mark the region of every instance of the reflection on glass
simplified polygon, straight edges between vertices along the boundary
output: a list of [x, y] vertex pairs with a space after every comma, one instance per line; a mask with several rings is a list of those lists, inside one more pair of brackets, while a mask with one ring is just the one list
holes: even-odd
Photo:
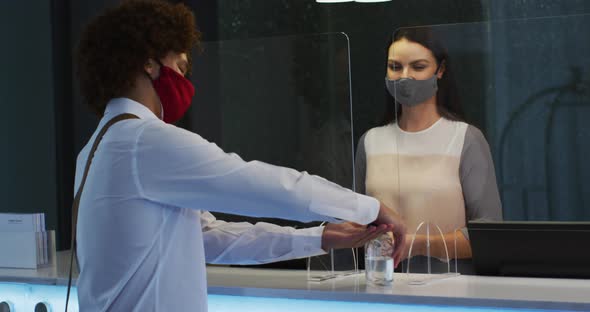
[[590, 167], [587, 160], [590, 155], [589, 141], [590, 137], [590, 125], [587, 121], [590, 116], [590, 42], [579, 39], [587, 35], [590, 28], [590, 15], [571, 16], [515, 21], [505, 25], [491, 25], [500, 30], [510, 27], [511, 31], [500, 37], [497, 32], [492, 33], [491, 38], [497, 42], [494, 48], [497, 63], [503, 62], [505, 66], [499, 67], [495, 80], [498, 97], [496, 112], [497, 123], [494, 127], [498, 137], [496, 151], [499, 166], [498, 176], [507, 218], [511, 220], [542, 220], [565, 221], [590, 220], [590, 185], [587, 181], [590, 176]]
[[[348, 40], [344, 34], [320, 34], [314, 35], [290, 36], [205, 43], [201, 55], [195, 58], [193, 81], [197, 84], [196, 105], [188, 121], [190, 130], [208, 133], [208, 138], [213, 140], [225, 150], [235, 152], [245, 159], [255, 159], [316, 174], [347, 187], [352, 187], [352, 159]], [[213, 105], [219, 111], [212, 111]], [[209, 84], [200, 88], [200, 84]]]

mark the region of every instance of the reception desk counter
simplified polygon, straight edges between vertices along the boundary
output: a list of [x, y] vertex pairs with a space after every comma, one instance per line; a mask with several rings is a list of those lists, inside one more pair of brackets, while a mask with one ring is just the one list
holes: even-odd
[[[392, 286], [378, 287], [367, 285], [363, 274], [355, 274], [317, 282], [308, 282], [307, 271], [258, 269], [213, 266], [208, 268], [209, 311], [303, 311], [356, 311], [369, 308], [375, 311], [502, 311], [514, 309], [525, 309], [547, 311], [590, 311], [590, 280], [472, 276], [464, 275], [435, 280], [422, 285], [413, 285], [408, 282], [424, 276], [398, 273]], [[38, 303], [43, 302], [54, 311], [63, 311], [67, 281], [67, 263], [65, 254], [60, 256], [55, 266], [34, 270], [0, 269], [0, 301], [10, 302], [13, 307], [12, 311], [32, 311]], [[74, 290], [74, 302], [78, 301]]]

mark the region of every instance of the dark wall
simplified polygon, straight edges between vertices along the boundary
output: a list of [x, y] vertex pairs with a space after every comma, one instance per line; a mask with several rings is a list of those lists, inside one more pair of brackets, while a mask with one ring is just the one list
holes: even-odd
[[48, 229], [56, 229], [57, 221], [56, 134], [52, 52], [51, 7], [48, 1], [23, 2], [19, 1], [3, 1], [0, 5], [0, 36], [3, 42], [0, 54], [2, 65], [0, 80], [0, 104], [2, 108], [2, 120], [0, 127], [2, 141], [0, 191], [2, 201], [0, 212], [44, 212], [46, 216], [46, 225]]

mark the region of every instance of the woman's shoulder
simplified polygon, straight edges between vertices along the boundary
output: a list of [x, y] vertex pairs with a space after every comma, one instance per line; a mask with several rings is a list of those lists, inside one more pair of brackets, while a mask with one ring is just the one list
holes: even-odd
[[477, 126], [470, 124], [465, 123], [466, 125], [466, 139], [468, 138], [486, 141], [485, 137], [483, 133]]
[[385, 137], [389, 137], [394, 134], [393, 133], [393, 124], [389, 124], [385, 125], [376, 127], [374, 127], [366, 131], [361, 137], [361, 141], [364, 140], [373, 139], [377, 139]]
[[462, 131], [464, 132], [468, 130], [468, 128], [473, 127], [472, 125], [464, 121], [460, 120], [452, 120], [444, 117], [442, 118], [443, 124], [444, 126], [453, 128], [458, 131]]
[[459, 120], [454, 120], [444, 119], [446, 131], [449, 135], [452, 133], [459, 137], [463, 137], [463, 142], [468, 143], [474, 141], [481, 141], [486, 142], [485, 138], [481, 130], [476, 126], [467, 122]]
[[463, 122], [465, 125], [465, 131], [463, 149], [464, 151], [471, 146], [489, 146], [489, 144], [485, 137], [484, 133], [480, 130], [477, 126]]
[[358, 143], [357, 150], [367, 154], [372, 154], [378, 151], [382, 150], [382, 148], [389, 145], [383, 143], [391, 141], [393, 135], [390, 130], [388, 125], [371, 128], [366, 131], [360, 138]]

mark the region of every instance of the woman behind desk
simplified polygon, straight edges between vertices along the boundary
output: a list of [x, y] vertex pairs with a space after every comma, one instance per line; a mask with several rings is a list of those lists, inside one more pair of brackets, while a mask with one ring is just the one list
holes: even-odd
[[[397, 207], [408, 226], [408, 233], [413, 233], [422, 221], [431, 221], [442, 229], [444, 238], [431, 232], [431, 256], [441, 259], [446, 259], [443, 238], [448, 247], [450, 257], [454, 257], [455, 236], [457, 240], [457, 259], [471, 259], [471, 249], [466, 229], [466, 220], [484, 219], [501, 220], [502, 212], [489, 145], [480, 130], [463, 121], [451, 74], [451, 64], [444, 48], [434, 37], [428, 28], [414, 29], [400, 29], [394, 33], [388, 45], [385, 84], [388, 92], [385, 117], [382, 126], [370, 129], [361, 138], [358, 145], [356, 160], [357, 191], [373, 196], [392, 207]], [[416, 235], [412, 255], [426, 256], [426, 235]], [[412, 258], [411, 272], [424, 271], [424, 257]], [[462, 266], [460, 272], [471, 273], [470, 265]], [[412, 237], [406, 237], [409, 248]], [[403, 256], [408, 257], [408, 249]]]

